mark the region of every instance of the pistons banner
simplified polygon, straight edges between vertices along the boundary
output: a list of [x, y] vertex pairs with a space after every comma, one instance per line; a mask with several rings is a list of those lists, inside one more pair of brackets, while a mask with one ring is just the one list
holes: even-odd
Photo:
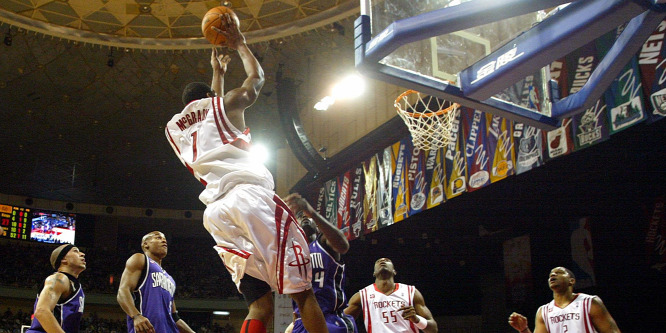
[[408, 163], [407, 178], [410, 199], [408, 216], [411, 216], [426, 209], [426, 203], [429, 185], [429, 181], [426, 177], [426, 151], [413, 147]]

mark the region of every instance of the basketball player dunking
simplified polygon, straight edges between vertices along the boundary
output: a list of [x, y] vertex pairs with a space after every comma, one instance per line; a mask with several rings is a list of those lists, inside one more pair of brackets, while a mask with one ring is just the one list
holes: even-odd
[[359, 291], [350, 299], [349, 304], [345, 312], [356, 318], [363, 311], [365, 326], [368, 332], [412, 332], [417, 333], [421, 330], [427, 333], [437, 333], [437, 324], [426, 305], [422, 294], [413, 286], [394, 282], [394, 278], [397, 273], [390, 259], [380, 258], [375, 262], [374, 269], [375, 283]]
[[[536, 324], [534, 333], [586, 333], [590, 332], [609, 333], [621, 333], [615, 321], [606, 308], [599, 297], [580, 293], [573, 293], [575, 282], [575, 276], [571, 271], [563, 267], [555, 267], [549, 274], [548, 284], [553, 291], [553, 301], [540, 307], [536, 315]], [[509, 323], [513, 328], [522, 333], [531, 333], [526, 316], [513, 312], [509, 318]]]
[[194, 332], [184, 320], [180, 319], [175, 305], [174, 296], [176, 285], [174, 280], [161, 266], [163, 260], [167, 254], [167, 242], [164, 234], [158, 231], [153, 231], [143, 236], [141, 245], [144, 253], [135, 253], [127, 261], [121, 279], [117, 296], [117, 300], [123, 310], [127, 315], [128, 333], [158, 332], [156, 333]]
[[211, 86], [201, 82], [189, 83], [183, 93], [184, 109], [170, 120], [165, 128], [167, 138], [177, 156], [186, 167], [205, 187], [199, 198], [207, 207], [204, 213], [204, 225], [216, 242], [216, 249], [249, 307], [249, 311], [241, 329], [245, 333], [264, 333], [273, 316], [273, 303], [272, 290], [291, 296], [298, 305], [304, 325], [312, 333], [328, 332], [323, 315], [311, 288], [311, 268], [308, 244], [300, 227], [286, 204], [275, 194], [273, 177], [266, 167], [252, 158], [249, 152], [251, 137], [244, 119], [245, 110], [255, 102], [264, 83], [264, 71], [246, 43], [237, 23], [227, 13], [221, 16], [222, 29], [212, 28], [226, 37], [226, 47], [237, 51], [242, 61], [247, 76], [242, 85], [223, 94], [222, 78], [226, 69], [226, 61], [214, 52], [212, 60], [219, 59], [217, 64], [213, 61], [213, 81]]
[[78, 332], [83, 313], [85, 296], [78, 280], [78, 275], [86, 269], [85, 254], [72, 244], [60, 245], [53, 251], [49, 260], [56, 272], [45, 279], [44, 286], [36, 300], [34, 308], [34, 316], [30, 328], [25, 332], [29, 333], [46, 332], [50, 333], [71, 332]]

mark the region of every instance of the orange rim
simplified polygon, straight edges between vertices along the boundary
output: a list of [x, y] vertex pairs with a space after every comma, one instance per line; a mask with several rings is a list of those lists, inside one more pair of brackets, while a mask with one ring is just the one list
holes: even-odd
[[396, 98], [394, 105], [399, 111], [407, 116], [414, 118], [428, 117], [439, 116], [448, 112], [455, 108], [458, 108], [461, 104], [445, 101], [445, 103], [451, 103], [450, 107], [433, 112], [425, 114], [421, 113], [416, 113], [403, 110], [400, 103], [405, 96], [416, 93], [416, 94], [420, 94], [420, 92], [413, 90], [407, 90]]

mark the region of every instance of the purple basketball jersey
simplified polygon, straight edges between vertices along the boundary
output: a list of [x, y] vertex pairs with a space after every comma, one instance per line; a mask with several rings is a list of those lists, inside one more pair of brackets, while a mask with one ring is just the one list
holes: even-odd
[[[79, 332], [80, 323], [84, 308], [84, 302], [85, 296], [82, 287], [76, 278], [66, 273], [62, 273], [68, 277], [73, 286], [74, 292], [67, 300], [61, 303], [57, 303], [53, 312], [54, 316], [64, 331], [68, 333], [75, 333]], [[30, 329], [25, 332], [27, 333], [46, 332], [37, 319], [33, 317]], [[38, 294], [34, 307], [33, 313], [36, 308], [39, 298]]]
[[[354, 320], [352, 317], [343, 313], [348, 301], [344, 292], [343, 288], [345, 281], [345, 264], [338, 263], [332, 255], [320, 244], [320, 236], [309, 245], [312, 268], [312, 279], [313, 290], [319, 305], [325, 317], [330, 332], [357, 332]], [[298, 333], [306, 332], [300, 319], [300, 312], [294, 301], [292, 302], [294, 311], [299, 318], [295, 321], [293, 332]]]
[[[158, 264], [153, 260], [146, 256], [147, 263], [137, 290], [132, 293], [134, 300], [136, 306], [144, 317], [148, 318], [156, 332], [165, 333], [178, 332], [177, 326], [171, 315], [176, 285], [172, 277]], [[127, 317], [128, 333], [134, 333], [133, 318]]]

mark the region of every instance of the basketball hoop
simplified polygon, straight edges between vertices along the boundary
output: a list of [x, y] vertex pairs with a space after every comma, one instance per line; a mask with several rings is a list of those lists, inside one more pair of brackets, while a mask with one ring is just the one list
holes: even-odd
[[412, 136], [414, 146], [423, 150], [437, 149], [446, 146], [451, 138], [451, 129], [459, 108], [459, 104], [450, 102], [412, 90], [408, 90], [396, 98], [394, 105], [398, 113], [406, 124]]

